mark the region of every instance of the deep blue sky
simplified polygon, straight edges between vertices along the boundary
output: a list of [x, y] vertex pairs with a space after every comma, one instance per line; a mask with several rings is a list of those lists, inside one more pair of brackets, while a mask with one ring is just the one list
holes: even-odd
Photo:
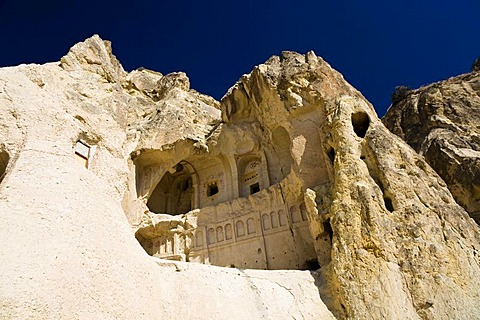
[[396, 85], [415, 87], [469, 71], [474, 59], [480, 55], [480, 0], [406, 0], [402, 1], [374, 0], [353, 1], [341, 0], [294, 1], [278, 0], [209, 1], [171, 0], [90, 1], [46, 0], [0, 0], [0, 66], [57, 61], [76, 43], [96, 33], [112, 42], [114, 52], [128, 72], [140, 66], [161, 72], [184, 71], [189, 75], [193, 89], [219, 98], [244, 74], [273, 55], [285, 50], [304, 52], [312, 50], [325, 59], [372, 102], [381, 117], [390, 103], [390, 95]]

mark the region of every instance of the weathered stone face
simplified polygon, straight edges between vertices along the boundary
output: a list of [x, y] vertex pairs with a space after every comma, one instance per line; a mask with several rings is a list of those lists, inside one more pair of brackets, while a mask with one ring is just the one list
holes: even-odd
[[[268, 129], [268, 124], [290, 117], [294, 119], [295, 111], [302, 110], [308, 114], [309, 101], [315, 101], [314, 110], [321, 115], [316, 122], [311, 113], [301, 128], [308, 131], [307, 141], [315, 137], [308, 124], [318, 128], [319, 139], [316, 148], [322, 150], [322, 157], [316, 157], [311, 167], [323, 168], [320, 175], [327, 179], [310, 184], [302, 180], [313, 239], [331, 239], [330, 263], [320, 255], [330, 246], [314, 243], [322, 266], [321, 271], [327, 285], [320, 288], [331, 309], [338, 317], [365, 318], [434, 318], [457, 312], [455, 305], [462, 305], [465, 317], [473, 316], [474, 305], [478, 303], [477, 286], [470, 276], [471, 272], [478, 272], [476, 248], [458, 257], [457, 253], [464, 246], [478, 247], [478, 229], [453, 199], [443, 182], [418, 155], [384, 127], [361, 95], [342, 80], [341, 76], [320, 59], [314, 59], [312, 54], [305, 56], [289, 54], [282, 58], [271, 60], [257, 69], [233, 88], [227, 97], [228, 107], [236, 112], [229, 115], [228, 119], [234, 119], [238, 116], [261, 119]], [[291, 100], [286, 98], [285, 87], [296, 95], [296, 108], [292, 108]], [[468, 241], [460, 245], [451, 242], [445, 234]], [[244, 98], [253, 92], [266, 92], [255, 98]], [[460, 233], [465, 229], [472, 232], [468, 240]], [[457, 284], [466, 279], [468, 290]], [[465, 264], [470, 271], [456, 273]], [[430, 294], [432, 289], [437, 293], [434, 299]], [[297, 170], [300, 177], [302, 169], [308, 170], [309, 166]]]
[[[0, 119], [0, 174], [6, 172], [0, 184], [1, 261], [0, 271], [6, 280], [0, 283], [1, 317], [10, 318], [182, 319], [187, 318], [230, 319], [289, 318], [322, 319], [343, 318], [360, 319], [475, 318], [479, 301], [479, 229], [454, 200], [443, 181], [418, 154], [385, 128], [363, 96], [312, 51], [304, 55], [287, 51], [259, 66], [233, 86], [220, 102], [189, 89], [188, 77], [180, 72], [164, 76], [146, 69], [125, 73], [111, 52], [109, 44], [95, 36], [73, 47], [59, 65], [55, 64], [0, 69]], [[158, 259], [157, 257], [233, 267], [227, 268]], [[319, 269], [315, 271], [281, 270], [244, 270], [249, 269]]]
[[402, 99], [393, 104], [388, 111], [383, 121], [388, 128], [407, 142], [419, 153], [424, 156], [426, 160], [445, 181], [457, 202], [463, 206], [476, 221], [480, 224], [480, 119], [479, 115], [480, 101], [480, 73], [473, 72], [430, 85], [416, 90], [412, 90]]
[[[161, 260], [148, 256], [135, 238], [135, 232], [145, 215], [146, 202], [141, 183], [137, 181], [136, 161], [142, 164], [157, 160], [157, 154], [164, 156], [158, 176], [191, 154], [205, 150], [205, 139], [220, 122], [219, 103], [211, 98], [189, 90], [185, 75], [164, 76], [142, 69], [125, 75], [109, 50], [109, 46], [96, 35], [73, 48], [60, 64], [30, 65], [0, 69], [0, 220], [1, 230], [0, 267], [0, 319], [183, 319], [192, 318], [217, 319], [299, 318], [333, 317], [319, 297], [314, 277], [310, 272], [293, 270], [268, 273], [262, 271], [229, 269]], [[176, 227], [174, 219], [168, 218], [172, 228]]]

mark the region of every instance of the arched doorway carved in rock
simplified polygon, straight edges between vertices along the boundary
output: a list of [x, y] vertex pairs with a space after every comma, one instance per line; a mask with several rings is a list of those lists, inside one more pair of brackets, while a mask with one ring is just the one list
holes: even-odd
[[255, 156], [251, 156], [242, 159], [239, 164], [239, 192], [241, 197], [246, 197], [252, 194], [256, 193], [265, 187], [262, 180], [262, 164], [260, 158]]
[[198, 187], [198, 179], [195, 171], [192, 165], [185, 161], [180, 161], [175, 167], [172, 173], [167, 171], [164, 175], [151, 194], [147, 202], [147, 206], [151, 212], [158, 213], [175, 215], [179, 214], [183, 214], [188, 212], [196, 207]]

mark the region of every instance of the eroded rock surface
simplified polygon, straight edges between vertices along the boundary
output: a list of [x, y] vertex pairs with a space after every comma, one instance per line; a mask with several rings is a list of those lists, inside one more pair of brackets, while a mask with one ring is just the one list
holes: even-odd
[[476, 221], [480, 224], [480, 75], [478, 71], [459, 76], [405, 93], [403, 97], [394, 102], [384, 117], [383, 121], [388, 128], [404, 140], [426, 159], [430, 166], [444, 179], [457, 202], [463, 206]]
[[174, 142], [185, 140], [187, 144], [199, 142], [201, 151], [206, 136], [220, 121], [219, 103], [190, 89], [185, 75], [180, 73], [163, 76], [152, 71], [139, 70], [126, 74], [111, 53], [109, 44], [95, 36], [73, 47], [61, 62], [42, 65], [26, 65], [0, 69], [0, 223], [1, 227], [0, 272], [0, 319], [187, 319], [334, 318], [321, 300], [315, 283], [316, 279], [309, 271], [282, 271], [270, 273], [168, 262], [150, 257], [134, 238], [136, 215], [144, 215], [138, 204], [142, 199], [130, 198], [130, 192], [136, 193], [134, 159], [138, 150], [171, 150]]
[[[302, 179], [309, 216], [311, 232], [314, 239], [322, 239], [323, 234], [330, 234], [331, 243], [330, 262], [320, 266], [327, 285], [319, 286], [329, 306], [339, 318], [369, 319], [418, 318], [430, 319], [448, 317], [460, 319], [477, 317], [475, 309], [479, 304], [479, 286], [471, 275], [479, 273], [479, 230], [463, 209], [455, 202], [444, 183], [422, 158], [383, 126], [368, 103], [333, 70], [323, 61], [310, 53], [305, 56], [287, 53], [260, 66], [236, 85], [226, 97], [224, 117], [231, 121], [243, 119], [260, 119], [267, 128], [298, 112], [307, 114], [309, 119], [293, 130], [304, 130], [307, 142], [315, 136], [309, 125], [318, 129], [320, 144], [315, 143], [316, 150], [321, 149], [322, 155], [308, 161], [298, 163], [298, 175], [312, 167], [322, 168], [319, 173], [324, 179], [310, 182], [307, 178]], [[317, 252], [321, 253], [322, 243], [315, 243]], [[309, 106], [316, 111], [308, 113]], [[292, 149], [295, 159], [299, 155]], [[290, 133], [293, 141], [296, 134]]]
[[383, 126], [370, 104], [323, 60], [310, 51], [305, 55], [289, 52], [273, 57], [240, 79], [220, 102], [190, 89], [189, 80], [183, 72], [166, 75], [143, 69], [126, 73], [111, 52], [109, 43], [96, 36], [74, 46], [59, 64], [31, 65], [0, 69], [0, 222], [2, 226], [0, 254], [0, 317], [7, 319], [43, 319], [60, 318], [83, 319], [334, 319], [476, 319], [480, 302], [479, 229], [452, 197], [443, 181], [418, 154]]

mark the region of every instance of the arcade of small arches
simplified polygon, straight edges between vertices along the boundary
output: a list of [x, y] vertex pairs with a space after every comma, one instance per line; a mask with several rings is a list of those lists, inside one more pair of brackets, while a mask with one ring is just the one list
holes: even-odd
[[[228, 223], [214, 227], [207, 228], [206, 244], [211, 245], [215, 245], [216, 243], [220, 243], [226, 240], [232, 240], [234, 236], [237, 239], [250, 235], [257, 234], [257, 228], [254, 218], [250, 217], [246, 221], [239, 219], [235, 221], [235, 234], [233, 231], [232, 223]], [[287, 217], [284, 210], [280, 208], [280, 210], [262, 214], [261, 217], [261, 227], [262, 231], [266, 232], [280, 227], [284, 227], [288, 225]], [[290, 221], [295, 224], [302, 222], [308, 222], [305, 205], [301, 203], [300, 208], [296, 205], [290, 206]], [[195, 233], [195, 242], [194, 247], [199, 248], [203, 247], [205, 243], [204, 234], [202, 230], [197, 230]]]
[[[201, 222], [192, 233], [185, 235], [178, 232], [172, 232], [147, 239], [139, 238], [139, 240], [150, 255], [164, 259], [179, 260], [223, 266], [233, 266], [243, 268], [268, 269], [308, 269], [318, 267], [316, 253], [313, 247], [305, 205], [303, 203], [291, 205], [287, 211], [284, 205], [279, 204], [273, 209], [254, 210], [248, 207], [245, 213], [226, 212], [227, 219], [220, 222], [209, 220]], [[221, 209], [217, 206], [216, 208], [208, 208], [199, 210], [204, 217], [215, 216], [215, 210]]]

